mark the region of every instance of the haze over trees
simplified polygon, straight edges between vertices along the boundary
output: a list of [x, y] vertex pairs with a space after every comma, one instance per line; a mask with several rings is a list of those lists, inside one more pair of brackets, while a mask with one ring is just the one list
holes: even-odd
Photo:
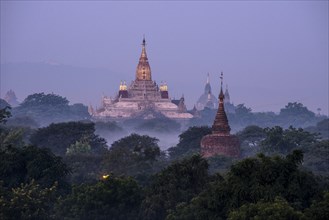
[[[178, 143], [163, 150], [159, 144], [159, 139], [149, 135], [126, 132], [123, 122], [94, 122], [83, 119], [84, 113], [78, 113], [79, 121], [64, 122], [58, 117], [59, 122], [50, 120], [43, 127], [33, 126], [31, 120], [26, 128], [24, 121], [20, 123], [16, 114], [19, 110], [23, 116], [31, 110], [30, 119], [44, 123], [42, 118], [51, 113], [57, 114], [61, 105], [65, 111], [70, 112], [72, 107], [65, 98], [54, 95], [37, 94], [29, 97], [26, 102], [17, 108], [2, 108], [0, 112], [0, 219], [170, 219], [246, 219], [257, 218], [268, 219], [272, 218], [285, 219], [329, 219], [329, 194], [329, 164], [327, 156], [329, 152], [329, 141], [327, 135], [329, 131], [329, 121], [310, 114], [306, 108], [297, 104], [287, 105], [279, 115], [253, 113], [243, 105], [239, 105], [240, 111], [234, 117], [239, 126], [249, 124], [237, 133], [241, 143], [242, 158], [231, 158], [220, 155], [205, 159], [200, 156], [200, 139], [211, 132], [210, 126], [192, 126], [180, 131], [173, 121], [159, 120], [151, 120], [143, 124], [144, 128], [151, 129], [157, 126], [159, 133], [166, 133], [162, 126], [179, 130]], [[291, 126], [276, 126], [263, 127], [252, 123], [265, 117], [284, 117], [293, 119], [294, 115], [304, 120], [314, 121], [313, 125], [302, 128]], [[40, 105], [46, 113], [39, 112], [33, 105]], [[142, 124], [132, 123], [130, 128], [137, 127]], [[111, 138], [116, 140], [108, 143]], [[14, 118], [16, 123], [10, 123]]]

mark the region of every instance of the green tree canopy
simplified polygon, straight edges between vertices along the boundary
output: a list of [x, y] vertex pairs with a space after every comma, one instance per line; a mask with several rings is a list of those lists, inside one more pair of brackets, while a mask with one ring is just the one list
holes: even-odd
[[10, 146], [0, 148], [0, 178], [3, 182], [4, 186], [10, 188], [19, 186], [22, 183], [27, 183], [34, 180], [43, 187], [48, 187], [53, 186], [54, 182], [58, 181], [60, 187], [66, 187], [66, 182], [65, 178], [69, 171], [66, 165], [63, 163], [61, 158], [54, 155], [47, 149], [41, 149], [37, 147], [33, 146], [27, 146], [22, 148], [18, 148]]
[[244, 156], [248, 156], [252, 155], [253, 156], [257, 153], [259, 152], [260, 144], [260, 143], [266, 136], [264, 129], [258, 126], [254, 125], [250, 125], [250, 126], [245, 127], [242, 131], [238, 132], [237, 135], [240, 141], [241, 145], [242, 155]]
[[195, 155], [190, 158], [185, 159], [179, 162], [174, 163], [159, 173], [156, 174], [152, 183], [147, 191], [147, 195], [143, 202], [141, 217], [143, 219], [150, 219], [154, 220], [159, 219], [165, 219], [170, 209], [174, 209], [179, 203], [188, 202], [205, 188], [206, 184], [208, 181], [208, 162], [199, 155]]
[[10, 111], [11, 107], [9, 106], [5, 106], [5, 107], [0, 109], [0, 124], [2, 124], [6, 123], [7, 119], [11, 117], [11, 113]]
[[[57, 185], [56, 181], [51, 187], [41, 188], [32, 178], [31, 182], [24, 184], [22, 183], [19, 187], [13, 188], [7, 194], [0, 197], [0, 204], [1, 210], [0, 215], [0, 219], [38, 219], [53, 219], [53, 207], [57, 199], [56, 195]], [[0, 187], [0, 191], [6, 189]]]
[[206, 126], [196, 127], [198, 126], [193, 126], [181, 134], [179, 136], [179, 143], [174, 147], [172, 147], [168, 149], [169, 155], [171, 160], [176, 160], [191, 156], [192, 155], [198, 153], [200, 153], [201, 144], [201, 140], [205, 135], [210, 134], [212, 133], [211, 128], [210, 128]]
[[142, 190], [132, 178], [116, 177], [111, 175], [95, 184], [84, 184], [73, 187], [72, 193], [62, 199], [59, 203], [56, 209], [57, 217], [64, 219], [80, 219], [85, 220], [93, 219], [104, 220], [108, 219], [123, 220], [138, 219], [139, 208], [142, 201]]
[[307, 147], [307, 146], [316, 142], [316, 135], [310, 133], [306, 131], [301, 128], [297, 129], [292, 127], [287, 128], [289, 129], [284, 129], [278, 126], [271, 128], [265, 128], [266, 137], [261, 143], [261, 147], [263, 152], [272, 153], [286, 154], [290, 152], [294, 149], [301, 149]]
[[30, 95], [17, 107], [13, 109], [12, 113], [14, 117], [29, 117], [36, 121], [39, 125], [43, 126], [47, 126], [51, 123], [55, 123], [76, 120], [85, 120], [90, 118], [87, 107], [80, 103], [72, 105], [69, 105], [69, 101], [64, 97], [54, 94], [36, 93], [31, 95]]
[[228, 220], [244, 220], [248, 219], [259, 220], [287, 220], [285, 219], [294, 220], [299, 220], [306, 219], [302, 212], [298, 211], [291, 207], [287, 201], [281, 197], [276, 197], [273, 202], [268, 202], [260, 201], [256, 203], [249, 203], [242, 206], [238, 209], [233, 211], [229, 214]]
[[114, 142], [105, 157], [103, 161], [104, 168], [104, 172], [112, 172], [118, 175], [122, 175], [122, 174], [135, 177], [141, 184], [146, 182], [150, 175], [158, 171], [159, 167], [157, 167], [155, 162], [160, 158], [161, 154], [160, 149], [158, 145], [158, 139], [144, 135], [132, 134], [119, 140]]
[[305, 212], [306, 216], [310, 219], [323, 220], [325, 220], [329, 219], [329, 192], [327, 191], [323, 193], [323, 197], [322, 198], [318, 200], [314, 200], [310, 208], [308, 208]]
[[304, 148], [305, 154], [305, 159], [303, 165], [305, 167], [310, 170], [316, 174], [318, 174], [329, 177], [327, 176], [329, 176], [328, 170], [329, 172], [329, 159], [328, 161], [329, 153], [329, 140], [323, 140], [310, 145], [306, 148]]
[[32, 144], [44, 148], [48, 148], [57, 155], [65, 156], [67, 149], [78, 141], [90, 144], [92, 154], [93, 153], [104, 153], [107, 147], [104, 139], [95, 134], [95, 130], [94, 123], [72, 122], [63, 123], [51, 124], [49, 126], [39, 129], [31, 136], [30, 140]]
[[176, 209], [177, 211], [168, 216], [168, 219], [226, 219], [229, 212], [249, 203], [256, 203], [262, 201], [272, 203], [277, 196], [281, 196], [295, 209], [300, 210], [309, 207], [312, 200], [316, 198], [320, 195], [321, 189], [313, 175], [300, 170], [298, 168], [303, 158], [301, 151], [295, 151], [285, 158], [279, 157], [268, 157], [262, 154], [255, 158], [248, 158], [241, 161], [232, 166], [224, 180], [218, 179], [210, 183], [206, 189], [196, 197], [192, 199], [190, 203], [179, 205]]
[[35, 107], [48, 105], [49, 106], [64, 106], [68, 105], [69, 101], [65, 98], [58, 95], [53, 94], [35, 93], [36, 94], [29, 95], [20, 105], [21, 108], [34, 107], [35, 109]]
[[280, 115], [287, 116], [294, 116], [296, 117], [301, 115], [303, 116], [307, 116], [314, 117], [315, 115], [315, 114], [307, 109], [308, 108], [302, 105], [304, 104], [300, 103], [294, 102], [293, 103], [289, 102], [285, 107], [280, 110]]

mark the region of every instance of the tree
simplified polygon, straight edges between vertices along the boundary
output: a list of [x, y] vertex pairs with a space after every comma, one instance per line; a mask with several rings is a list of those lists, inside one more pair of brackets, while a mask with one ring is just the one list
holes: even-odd
[[155, 138], [150, 137], [146, 135], [139, 135], [134, 133], [117, 141], [116, 141], [111, 145], [110, 152], [116, 151], [120, 151], [123, 149], [127, 149], [129, 153], [133, 153], [137, 158], [139, 160], [149, 160], [153, 161], [157, 158], [156, 157], [160, 155], [160, 149], [157, 143], [159, 140]]
[[33, 108], [47, 105], [50, 106], [67, 106], [69, 102], [67, 99], [58, 95], [53, 94], [35, 93], [36, 94], [29, 95], [20, 105], [21, 108], [24, 108], [33, 107]]
[[232, 207], [238, 207], [248, 202], [255, 203], [262, 199], [266, 201], [273, 201], [276, 196], [282, 196], [296, 208], [306, 208], [310, 203], [318, 194], [320, 190], [314, 176], [308, 173], [299, 170], [298, 167], [301, 163], [303, 159], [303, 155], [301, 151], [293, 151], [293, 153], [288, 155], [284, 158], [276, 156], [274, 157], [267, 157], [261, 154], [256, 158], [248, 158], [232, 166], [227, 178], [228, 184], [234, 189], [232, 197]]
[[4, 148], [4, 147], [12, 145], [12, 146], [21, 147], [25, 146], [24, 137], [27, 134], [25, 133], [30, 133], [29, 129], [23, 128], [8, 128], [4, 127], [6, 128], [0, 128], [1, 133], [0, 134], [0, 148]]
[[50, 187], [57, 181], [62, 189], [67, 187], [65, 178], [69, 171], [66, 165], [63, 163], [61, 158], [54, 155], [47, 149], [41, 149], [34, 146], [27, 146], [22, 148], [18, 148], [10, 146], [8, 146], [0, 149], [0, 179], [3, 180], [4, 187], [11, 188], [19, 186], [22, 183], [28, 183], [34, 179], [35, 181], [43, 187]]
[[324, 119], [320, 121], [315, 125], [317, 126], [312, 126], [305, 128], [305, 130], [311, 133], [315, 133], [319, 134], [320, 137], [324, 139], [329, 139], [329, 119]]
[[301, 149], [307, 147], [307, 146], [316, 142], [316, 135], [303, 130], [302, 128], [297, 129], [292, 127], [284, 130], [284, 129], [278, 126], [271, 128], [265, 128], [266, 138], [261, 141], [261, 147], [263, 151], [269, 153], [273, 153], [286, 154], [290, 152], [294, 149]]
[[204, 126], [199, 127], [193, 126], [195, 127], [191, 127], [187, 130], [181, 134], [179, 136], [179, 143], [174, 147], [169, 148], [168, 150], [170, 157], [171, 160], [177, 160], [181, 159], [185, 157], [188, 157], [196, 153], [200, 153], [201, 146], [200, 145], [202, 137], [208, 134], [211, 134], [211, 128]]
[[315, 115], [315, 114], [307, 109], [308, 108], [302, 105], [304, 104], [300, 103], [294, 102], [293, 103], [289, 102], [285, 107], [280, 110], [280, 115], [285, 116], [305, 116], [314, 117]]
[[36, 131], [31, 137], [30, 140], [32, 144], [44, 148], [48, 148], [57, 155], [64, 156], [70, 146], [75, 144], [77, 141], [87, 143], [91, 148], [91, 152], [94, 153], [101, 154], [105, 152], [107, 147], [104, 139], [95, 134], [95, 130], [94, 123], [72, 122], [65, 123], [52, 124], [47, 127], [41, 128]]
[[88, 107], [84, 105], [81, 103], [77, 103], [70, 106], [70, 113], [71, 111], [72, 115], [75, 115], [79, 117], [75, 117], [78, 119], [76, 120], [83, 119], [88, 119], [90, 118], [90, 114], [88, 112]]
[[104, 172], [103, 173], [104, 169], [102, 162], [104, 158], [105, 157], [101, 154], [96, 154], [88, 152], [81, 152], [74, 151], [76, 152], [67, 154], [66, 155], [63, 159], [63, 160], [68, 167], [70, 167], [71, 172], [69, 176], [68, 174], [68, 179], [71, 184], [91, 183], [95, 183]]
[[264, 129], [258, 126], [254, 125], [250, 125], [245, 128], [241, 131], [237, 133], [237, 135], [240, 141], [241, 145], [242, 155], [245, 156], [252, 156], [256, 154], [259, 151], [260, 143], [266, 136]]
[[276, 197], [280, 196], [286, 200], [290, 206], [297, 210], [301, 210], [310, 206], [312, 200], [319, 197], [321, 190], [315, 178], [312, 174], [299, 170], [298, 168], [303, 159], [303, 155], [301, 151], [295, 151], [284, 158], [276, 156], [271, 158], [261, 154], [254, 158], [247, 158], [233, 165], [224, 179], [217, 179], [211, 182], [207, 188], [197, 196], [192, 199], [189, 203], [179, 205], [176, 209], [176, 212], [171, 213], [168, 219], [226, 219], [231, 211], [237, 209], [246, 204], [262, 202], [263, 203], [272, 203]]
[[141, 217], [143, 219], [164, 219], [171, 211], [175, 209], [177, 205], [183, 202], [189, 202], [190, 200], [204, 189], [208, 180], [208, 172], [207, 174], [208, 162], [199, 155], [195, 155], [178, 162], [174, 163], [159, 173], [156, 174], [151, 185], [147, 190], [147, 195], [143, 202]]
[[328, 158], [329, 152], [329, 140], [323, 140], [318, 142], [317, 142], [305, 148], [304, 147], [305, 155], [305, 159], [303, 165], [305, 167], [310, 170], [316, 174], [318, 174], [329, 177], [329, 162]]
[[0, 124], [5, 124], [7, 120], [7, 119], [11, 117], [11, 113], [10, 111], [11, 107], [9, 106], [5, 106], [5, 107], [0, 109]]
[[250, 114], [252, 110], [251, 108], [247, 108], [244, 104], [238, 104], [235, 109], [235, 113], [238, 115], [246, 115]]
[[23, 127], [38, 128], [39, 126], [39, 125], [33, 118], [26, 116], [17, 116], [19, 117], [14, 117], [9, 119], [6, 125], [8, 126]]
[[312, 125], [316, 123], [318, 119], [315, 117], [315, 113], [314, 113], [310, 111], [301, 103], [293, 102], [294, 103], [289, 102], [285, 107], [280, 110], [279, 118], [279, 122], [281, 126], [286, 127], [293, 125], [297, 127], [304, 127]]
[[3, 109], [7, 107], [11, 107], [9, 103], [5, 100], [0, 98], [0, 109]]
[[82, 184], [78, 186], [74, 186], [71, 194], [59, 201], [56, 209], [57, 217], [63, 219], [97, 219], [101, 220], [110, 219], [122, 220], [139, 219], [137, 218], [142, 198], [142, 190], [134, 180], [130, 178], [116, 177], [110, 174], [109, 176], [95, 184]]
[[55, 94], [35, 93], [36, 94], [29, 95], [18, 107], [14, 108], [12, 112], [14, 117], [29, 117], [36, 121], [39, 125], [43, 126], [47, 126], [51, 123], [55, 123], [76, 120], [85, 120], [90, 118], [87, 107], [82, 104], [75, 104], [71, 106], [69, 105], [69, 101], [64, 97]]
[[317, 201], [314, 201], [309, 209], [306, 209], [305, 213], [306, 215], [309, 219], [324, 220], [329, 219], [329, 193], [328, 191], [323, 193], [323, 197]]
[[31, 182], [24, 184], [23, 183], [18, 187], [13, 189], [6, 195], [0, 197], [0, 205], [1, 209], [0, 216], [1, 219], [53, 219], [53, 208], [54, 204], [57, 199], [56, 195], [57, 185], [56, 181], [51, 187], [42, 188], [32, 179]]
[[88, 142], [88, 140], [80, 140], [82, 141], [77, 141], [68, 148], [67, 147], [66, 155], [78, 154], [89, 153], [91, 150], [91, 148]]
[[294, 210], [290, 205], [284, 198], [280, 197], [276, 197], [274, 202], [268, 202], [260, 201], [256, 203], [252, 203], [246, 204], [242, 206], [238, 209], [233, 211], [229, 214], [228, 220], [241, 220], [250, 219], [283, 220], [288, 219], [293, 220], [297, 220], [306, 219], [304, 215], [299, 211]]
[[161, 168], [156, 165], [156, 161], [160, 158], [161, 154], [160, 149], [158, 145], [158, 139], [144, 135], [132, 134], [119, 140], [114, 142], [105, 157], [103, 162], [104, 166], [104, 172], [112, 172], [118, 175], [122, 175], [122, 174], [135, 177], [140, 183], [145, 183], [151, 174], [153, 174]]

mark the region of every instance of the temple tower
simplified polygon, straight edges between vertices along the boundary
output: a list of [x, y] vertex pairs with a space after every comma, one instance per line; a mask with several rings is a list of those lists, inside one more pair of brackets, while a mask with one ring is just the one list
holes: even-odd
[[[212, 93], [211, 85], [210, 84], [209, 74], [208, 72], [206, 83], [204, 88], [204, 92], [200, 97], [197, 102], [196, 105], [197, 110], [202, 110], [206, 107], [212, 109], [216, 107], [218, 102], [216, 98]], [[210, 100], [209, 98], [210, 95]]]
[[223, 73], [221, 76], [221, 87], [219, 97], [219, 105], [217, 113], [212, 127], [213, 134], [217, 134], [222, 136], [226, 136], [230, 135], [230, 125], [229, 127], [227, 116], [225, 112], [224, 105], [224, 98], [225, 98], [224, 94], [222, 90], [222, 85]]
[[212, 134], [204, 136], [201, 141], [201, 153], [203, 157], [210, 157], [216, 155], [222, 155], [234, 157], [240, 157], [240, 144], [238, 138], [235, 136], [230, 134], [230, 125], [229, 127], [227, 116], [225, 112], [224, 106], [224, 102], [225, 96], [222, 89], [223, 79], [223, 73], [221, 73], [221, 88], [219, 96], [219, 104], [218, 109], [212, 128]]
[[146, 43], [145, 38], [143, 38], [142, 47], [142, 51], [141, 55], [139, 59], [139, 62], [137, 66], [136, 73], [136, 80], [141, 80], [145, 81], [145, 80], [149, 81], [152, 80], [151, 73], [151, 69], [148, 60], [146, 52]]
[[226, 103], [230, 103], [230, 97], [228, 89], [228, 85], [226, 85], [226, 90], [224, 96], [225, 94], [225, 98], [224, 102]]

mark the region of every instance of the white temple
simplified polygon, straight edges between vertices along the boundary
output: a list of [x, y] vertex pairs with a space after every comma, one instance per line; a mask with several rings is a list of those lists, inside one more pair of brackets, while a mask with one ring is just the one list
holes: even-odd
[[155, 118], [158, 113], [166, 117], [172, 119], [189, 119], [194, 116], [186, 111], [186, 107], [179, 106], [173, 103], [172, 102], [169, 96], [167, 83], [163, 83], [159, 86], [152, 79], [151, 71], [146, 52], [146, 43], [144, 38], [143, 40], [142, 47], [142, 51], [136, 71], [136, 78], [128, 87], [125, 82], [120, 82], [119, 91], [114, 98], [103, 97], [101, 108], [95, 110], [93, 107], [89, 106], [89, 112], [94, 118], [103, 119], [101, 118], [117, 119], [132, 118], [141, 116], [146, 119], [149, 118]]

